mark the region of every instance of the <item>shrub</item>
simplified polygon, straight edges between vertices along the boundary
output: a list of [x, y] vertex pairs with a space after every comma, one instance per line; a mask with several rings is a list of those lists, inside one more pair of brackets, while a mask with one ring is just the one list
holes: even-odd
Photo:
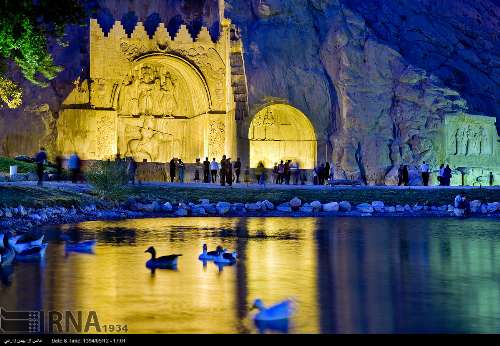
[[127, 166], [125, 162], [121, 161], [96, 161], [89, 166], [86, 173], [86, 178], [96, 194], [100, 197], [106, 199], [115, 200], [123, 197], [128, 180]]

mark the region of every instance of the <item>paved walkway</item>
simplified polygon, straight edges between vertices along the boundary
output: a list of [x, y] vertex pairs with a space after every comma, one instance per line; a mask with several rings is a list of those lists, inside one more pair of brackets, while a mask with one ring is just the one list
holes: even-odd
[[[224, 187], [219, 184], [210, 184], [189, 182], [188, 183], [147, 182], [149, 183], [136, 184], [136, 186], [155, 187], [169, 187], [190, 188], [194, 189], [199, 188], [226, 189], [230, 188], [235, 189], [268, 189], [291, 190], [295, 189], [306, 190], [346, 189], [359, 190], [372, 190], [376, 189], [387, 190], [424, 190], [447, 189], [479, 189], [498, 190], [500, 193], [500, 186], [486, 186], [481, 187], [477, 186], [427, 186], [429, 187], [421, 186], [355, 186], [339, 185], [334, 187], [330, 186], [311, 185], [292, 185], [268, 184], [264, 185], [252, 184], [246, 184], [242, 183]], [[87, 192], [91, 187], [87, 184], [73, 184], [70, 182], [54, 182], [44, 182], [44, 187], [54, 189], [58, 189], [79, 192]], [[23, 186], [36, 187], [38, 182], [32, 181], [23, 181], [21, 182], [0, 182], [0, 186]]]

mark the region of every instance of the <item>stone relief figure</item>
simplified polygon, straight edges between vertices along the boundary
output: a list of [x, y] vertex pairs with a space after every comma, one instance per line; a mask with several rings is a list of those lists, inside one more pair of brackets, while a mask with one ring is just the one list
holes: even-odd
[[269, 128], [276, 124], [276, 119], [274, 113], [269, 107], [266, 112], [260, 114], [254, 119], [252, 123], [253, 127], [253, 138], [251, 139], [258, 140], [271, 140], [273, 139], [268, 132]]
[[128, 74], [125, 78], [122, 84], [122, 88], [119, 99], [118, 106], [119, 113], [123, 115], [139, 115], [138, 104], [138, 85], [139, 81], [132, 76], [134, 75]]
[[492, 154], [492, 147], [490, 139], [490, 136], [487, 129], [483, 127], [480, 127], [480, 131], [482, 139], [481, 144], [481, 154], [488, 155]]
[[467, 124], [459, 127], [449, 139], [449, 143], [452, 149], [452, 154], [455, 155], [469, 156], [474, 155], [488, 155], [492, 153], [491, 142], [487, 129], [482, 126], [475, 124]]
[[159, 131], [155, 127], [155, 120], [152, 118], [145, 118], [142, 126], [137, 127], [130, 125], [126, 127], [127, 139], [127, 150], [125, 154], [127, 156], [132, 156], [139, 161], [146, 159], [150, 162], [160, 162], [160, 148], [167, 146], [168, 137], [173, 135]]
[[172, 117], [179, 112], [177, 80], [172, 73], [167, 70], [165, 66], [157, 66], [150, 64], [145, 64], [128, 74], [124, 79], [120, 93], [118, 104], [118, 110], [120, 115], [148, 116], [163, 117]]
[[456, 134], [457, 140], [456, 139], [457, 145], [457, 155], [467, 155], [468, 139], [468, 127], [464, 126], [463, 126], [458, 129]]
[[479, 155], [480, 153], [481, 139], [481, 133], [479, 128], [473, 127], [469, 127], [468, 133], [469, 143], [467, 155]]
[[221, 157], [225, 152], [224, 143], [225, 145], [225, 126], [223, 121], [212, 121], [209, 126], [209, 139], [208, 137], [209, 145], [209, 157]]

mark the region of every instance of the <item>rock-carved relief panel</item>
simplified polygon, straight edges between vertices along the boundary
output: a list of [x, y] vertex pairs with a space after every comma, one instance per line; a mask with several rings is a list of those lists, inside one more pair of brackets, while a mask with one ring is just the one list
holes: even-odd
[[209, 126], [208, 145], [209, 150], [208, 153], [209, 157], [214, 158], [212, 157], [218, 158], [222, 157], [225, 153], [225, 126], [224, 121], [214, 121], [210, 122]]
[[480, 124], [462, 124], [451, 132], [449, 138], [449, 146], [452, 155], [466, 156], [485, 155], [492, 155], [492, 140], [488, 129]]
[[187, 117], [192, 116], [194, 112], [192, 102], [188, 94], [182, 93], [188, 88], [180, 75], [166, 66], [161, 64], [143, 63], [127, 74], [123, 80], [118, 101], [118, 113], [122, 116], [144, 116], [167, 117]]

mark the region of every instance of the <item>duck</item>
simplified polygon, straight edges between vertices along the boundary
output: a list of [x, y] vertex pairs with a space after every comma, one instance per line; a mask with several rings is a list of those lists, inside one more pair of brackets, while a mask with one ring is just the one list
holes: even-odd
[[47, 246], [47, 243], [43, 243], [39, 246], [34, 246], [28, 249], [16, 254], [16, 258], [15, 256], [16, 261], [27, 261], [40, 260], [44, 258]]
[[42, 246], [44, 235], [37, 237], [31, 234], [22, 234], [18, 235], [8, 238], [9, 245], [14, 248], [17, 254], [21, 253], [32, 248]]
[[214, 262], [217, 264], [232, 264], [236, 263], [237, 259], [237, 253], [235, 252], [231, 253], [225, 252], [221, 252], [216, 258], [215, 256]]
[[89, 253], [93, 252], [95, 244], [96, 244], [96, 240], [86, 240], [88, 241], [74, 242], [67, 241], [65, 245], [65, 251], [70, 252], [80, 252]]
[[160, 257], [156, 258], [156, 251], [154, 247], [150, 246], [144, 253], [151, 253], [151, 259], [146, 262], [146, 267], [153, 269], [159, 268], [160, 269], [176, 269], [178, 261], [178, 257], [182, 256], [182, 254], [174, 254]]
[[293, 314], [293, 300], [289, 299], [284, 300], [269, 307], [266, 307], [261, 299], [256, 299], [253, 304], [251, 310], [255, 308], [260, 311], [254, 316], [254, 321], [272, 321], [285, 320], [290, 318]]
[[220, 253], [224, 253], [226, 251], [220, 245], [218, 246], [217, 247], [215, 251], [208, 251], [208, 248], [206, 244], [203, 244], [203, 250], [202, 254], [199, 255], [199, 260], [208, 261], [215, 260], [215, 258], [219, 257]]

